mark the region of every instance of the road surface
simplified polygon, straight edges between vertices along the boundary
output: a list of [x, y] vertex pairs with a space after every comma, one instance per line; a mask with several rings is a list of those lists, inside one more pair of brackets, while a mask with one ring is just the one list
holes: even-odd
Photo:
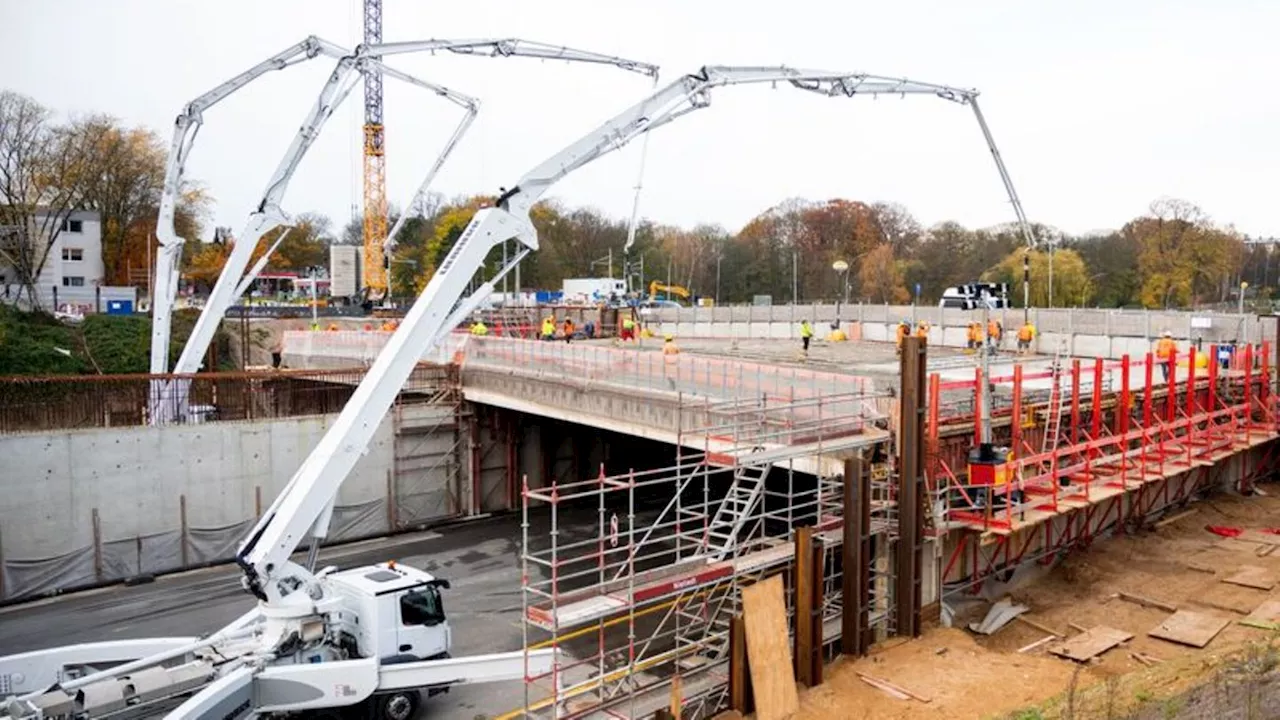
[[[238, 568], [228, 565], [160, 577], [153, 583], [133, 587], [115, 586], [0, 609], [0, 656], [48, 647], [85, 642], [163, 636], [201, 635], [215, 631], [250, 608], [253, 598], [240, 589]], [[394, 559], [451, 580], [452, 588], [445, 592], [445, 605], [452, 631], [454, 657], [521, 649], [520, 519], [517, 515], [480, 520], [435, 531], [403, 535], [329, 548], [322, 552], [320, 565], [357, 566]], [[524, 705], [523, 682], [462, 686], [424, 701], [423, 718], [434, 720], [472, 720], [496, 715]], [[595, 537], [597, 519], [594, 512], [573, 513], [560, 511], [560, 542]], [[530, 535], [547, 539], [545, 527]]]

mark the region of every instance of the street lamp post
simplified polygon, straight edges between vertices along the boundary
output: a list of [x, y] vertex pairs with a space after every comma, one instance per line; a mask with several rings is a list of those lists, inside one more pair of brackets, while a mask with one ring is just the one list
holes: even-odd
[[[848, 299], [848, 289], [847, 274], [849, 267], [848, 261], [840, 260], [834, 261], [831, 267], [838, 275], [843, 286], [843, 300], [847, 305]], [[840, 323], [840, 317], [841, 295], [837, 294], [835, 325], [838, 327]]]
[[721, 264], [723, 253], [721, 252], [717, 254], [716, 263], [716, 280], [714, 305], [719, 306], [720, 304], [720, 292], [721, 270]]
[[317, 276], [318, 274], [316, 265], [309, 268], [310, 281], [311, 313], [312, 319], [311, 328], [313, 331], [318, 329], [318, 312], [317, 289]]
[[1239, 288], [1238, 307], [1238, 314], [1243, 315], [1244, 313], [1244, 302], [1245, 292], [1249, 284], [1245, 281], [1241, 281]]

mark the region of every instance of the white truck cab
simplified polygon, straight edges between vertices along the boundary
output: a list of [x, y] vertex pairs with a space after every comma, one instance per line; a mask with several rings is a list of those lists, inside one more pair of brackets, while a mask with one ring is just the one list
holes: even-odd
[[336, 572], [323, 577], [328, 590], [343, 599], [344, 631], [356, 642], [355, 653], [361, 657], [377, 657], [385, 663], [410, 662], [448, 657], [451, 641], [450, 629], [445, 614], [440, 588], [449, 588], [449, 582], [412, 567], [391, 562]]

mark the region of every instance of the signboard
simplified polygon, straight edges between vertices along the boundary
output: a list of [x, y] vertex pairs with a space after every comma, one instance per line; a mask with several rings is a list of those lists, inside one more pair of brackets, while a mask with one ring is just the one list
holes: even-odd
[[1190, 320], [1190, 325], [1192, 329], [1207, 329], [1212, 327], [1212, 320], [1208, 317], [1197, 317], [1193, 316]]

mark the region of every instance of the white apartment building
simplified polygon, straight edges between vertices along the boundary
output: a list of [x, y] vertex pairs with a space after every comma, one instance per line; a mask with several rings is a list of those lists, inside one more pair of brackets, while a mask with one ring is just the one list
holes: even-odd
[[[37, 283], [37, 292], [44, 306], [51, 309], [60, 309], [67, 304], [84, 311], [91, 311], [101, 304], [98, 288], [104, 285], [104, 264], [102, 254], [102, 228], [99, 213], [95, 211], [76, 210], [67, 215], [55, 236]], [[0, 287], [8, 290], [7, 296], [16, 296], [18, 288], [17, 274], [12, 267], [6, 267], [0, 261]], [[134, 297], [133, 289], [113, 289], [109, 292], [112, 299], [122, 297], [129, 299]], [[49, 216], [37, 213], [36, 225], [42, 227]]]

